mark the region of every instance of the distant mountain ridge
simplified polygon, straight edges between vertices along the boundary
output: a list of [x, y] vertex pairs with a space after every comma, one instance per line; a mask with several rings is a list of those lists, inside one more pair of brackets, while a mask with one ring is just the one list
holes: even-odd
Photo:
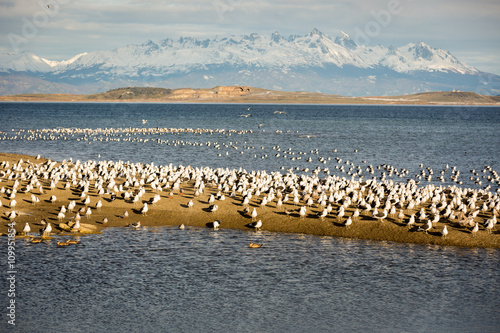
[[174, 40], [169, 38], [156, 42], [150, 40], [140, 45], [130, 45], [110, 51], [99, 51], [80, 54], [64, 61], [51, 61], [37, 56], [30, 52], [0, 55], [0, 77], [5, 78], [0, 86], [0, 94], [30, 93], [39, 92], [54, 93], [67, 91], [46, 91], [39, 80], [30, 80], [34, 84], [17, 85], [17, 90], [22, 86], [26, 91], [9, 91], [7, 76], [18, 79], [18, 75], [35, 77], [51, 84], [51, 90], [61, 84], [61, 89], [71, 89], [67, 92], [94, 93], [126, 85], [163, 87], [170, 88], [186, 86], [211, 87], [218, 85], [239, 85], [257, 86], [268, 89], [295, 91], [312, 91], [350, 96], [383, 95], [396, 95], [441, 90], [465, 90], [487, 95], [494, 95], [500, 93], [500, 76], [486, 73], [465, 64], [445, 50], [433, 48], [424, 42], [412, 43], [400, 47], [370, 46], [359, 45], [344, 32], [333, 38], [314, 28], [309, 34], [284, 37], [277, 32], [267, 36], [254, 33], [240, 36], [226, 35], [203, 39], [184, 37]]

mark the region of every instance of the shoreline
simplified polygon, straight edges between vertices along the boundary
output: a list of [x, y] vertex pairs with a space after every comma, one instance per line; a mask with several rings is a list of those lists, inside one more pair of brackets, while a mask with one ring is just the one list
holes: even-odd
[[[32, 94], [6, 95], [0, 96], [0, 102], [60, 102], [93, 103], [97, 102], [106, 103], [158, 103], [173, 104], [177, 103], [226, 104], [291, 104], [358, 105], [406, 105], [451, 106], [467, 106], [471, 107], [484, 106], [500, 106], [500, 96], [480, 95], [472, 92], [450, 91], [441, 91], [394, 96], [347, 96], [299, 91], [293, 92], [272, 90], [243, 86], [218, 86], [213, 88], [180, 88], [174, 89], [129, 87], [114, 89], [107, 92], [87, 95], [65, 94]], [[163, 94], [154, 93], [157, 89], [163, 90]]]
[[[61, 163], [54, 163], [50, 166], [47, 159], [17, 154], [0, 153], [0, 187], [6, 191], [0, 195], [2, 205], [0, 212], [3, 222], [0, 227], [0, 231], [4, 236], [7, 231], [9, 222], [16, 221], [16, 230], [20, 233], [27, 221], [31, 227], [31, 235], [39, 237], [38, 230], [43, 227], [42, 219], [52, 224], [55, 238], [62, 240], [66, 237], [82, 235], [81, 231], [69, 233], [58, 227], [60, 223], [73, 224], [77, 210], [82, 209], [82, 213], [90, 208], [91, 215], [81, 214], [80, 223], [96, 231], [109, 227], [124, 227], [139, 220], [142, 226], [175, 226], [181, 225], [203, 227], [215, 220], [221, 220], [221, 228], [252, 230], [248, 225], [253, 219], [244, 209], [256, 210], [258, 214], [256, 220], [262, 220], [262, 230], [273, 232], [306, 234], [401, 243], [428, 244], [448, 246], [490, 248], [500, 248], [500, 227], [495, 224], [491, 233], [486, 231], [482, 223], [486, 219], [493, 218], [489, 211], [480, 212], [473, 220], [479, 223], [479, 231], [473, 235], [471, 226], [464, 226], [458, 218], [450, 219], [441, 218], [428, 233], [416, 230], [426, 224], [417, 220], [415, 227], [409, 228], [406, 224], [411, 214], [418, 213], [422, 207], [430, 215], [430, 202], [410, 210], [405, 210], [405, 217], [401, 220], [395, 215], [390, 215], [381, 220], [373, 218], [371, 212], [362, 213], [348, 229], [344, 224], [346, 219], [354, 213], [357, 205], [351, 204], [346, 208], [344, 217], [338, 218], [340, 203], [332, 203], [332, 212], [323, 218], [317, 216], [323, 209], [315, 199], [309, 207], [302, 196], [297, 206], [290, 200], [279, 207], [276, 198], [265, 206], [261, 204], [265, 194], [254, 193], [248, 204], [243, 204], [243, 196], [238, 192], [231, 198], [229, 192], [219, 188], [216, 182], [206, 179], [203, 193], [196, 195], [195, 179], [188, 179], [188, 170], [179, 170], [178, 175], [172, 170], [165, 174], [165, 179], [171, 174], [171, 179], [160, 185], [163, 189], [146, 180], [153, 174], [148, 171], [137, 170], [136, 181], [144, 180], [144, 184], [127, 184], [125, 177], [115, 177], [117, 188], [109, 190], [105, 181], [102, 188], [108, 192], [116, 192], [116, 200], [112, 201], [110, 193], [99, 194], [94, 184], [96, 179], [89, 180], [90, 185], [82, 197], [81, 179], [73, 178], [73, 181], [60, 180], [51, 187], [51, 181], [48, 172], [57, 168]], [[40, 186], [36, 186], [28, 192], [24, 192], [29, 182], [21, 176], [22, 170], [36, 170], [40, 171], [37, 178], [43, 190], [40, 194]], [[73, 212], [67, 212], [64, 218], [57, 219], [61, 206], [67, 207], [72, 199], [77, 204]], [[217, 200], [213, 203], [209, 202], [210, 195], [224, 194], [226, 200]], [[14, 198], [9, 198], [16, 178], [18, 183], [17, 192]], [[144, 194], [134, 204], [133, 197], [142, 187]], [[307, 211], [304, 217], [299, 216], [298, 208], [302, 206], [306, 207]], [[449, 233], [445, 239], [440, 233], [446, 224]], [[219, 208], [216, 212], [211, 212], [209, 207], [215, 203]], [[145, 202], [149, 208], [145, 216], [141, 210]], [[17, 215], [13, 220], [8, 217], [12, 210], [16, 211]], [[32, 194], [39, 198], [39, 203], [32, 204]], [[87, 167], [96, 173], [95, 164], [89, 163]], [[22, 168], [11, 169], [22, 159]], [[66, 162], [66, 169], [75, 168], [75, 164]], [[123, 199], [124, 193], [128, 193], [133, 196], [128, 199]], [[17, 201], [15, 207], [9, 206], [13, 199]], [[153, 198], [159, 195], [159, 201], [153, 204]], [[121, 217], [126, 210], [129, 214], [128, 218]], [[481, 199], [477, 201], [478, 208], [484, 203]], [[99, 200], [102, 204], [102, 208], [95, 208]], [[105, 226], [102, 221], [105, 217], [109, 220]], [[51, 196], [57, 197], [54, 202], [49, 201]], [[193, 207], [188, 207], [189, 200], [193, 201]], [[83, 201], [83, 196], [89, 200], [86, 205]], [[80, 172], [86, 162], [82, 161]], [[146, 170], [149, 165], [143, 164]], [[7, 168], [5, 162], [10, 163]]]

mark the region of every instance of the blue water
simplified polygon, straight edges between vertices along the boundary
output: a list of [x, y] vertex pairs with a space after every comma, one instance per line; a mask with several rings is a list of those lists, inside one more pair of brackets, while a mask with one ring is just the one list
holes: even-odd
[[[471, 249], [372, 242], [324, 237], [196, 228], [186, 230], [164, 227], [135, 231], [119, 228], [105, 230], [103, 234], [81, 237], [81, 244], [58, 249], [54, 240], [39, 245], [17, 240], [16, 256], [17, 260], [16, 327], [8, 327], [4, 309], [0, 331], [29, 332], [413, 332], [497, 332], [500, 326], [499, 251], [492, 249]], [[44, 156], [56, 160], [70, 159], [119, 160], [147, 163], [202, 166], [287, 172], [309, 173], [316, 168], [349, 178], [349, 169], [359, 167], [365, 179], [386, 176], [388, 180], [405, 181], [431, 169], [435, 172], [431, 181], [420, 179], [422, 185], [453, 185], [497, 191], [499, 185], [486, 179], [491, 175], [486, 166], [497, 172], [500, 168], [500, 108], [484, 107], [273, 105], [47, 103], [0, 103], [0, 151]], [[221, 130], [217, 133], [157, 133], [156, 128]], [[92, 129], [87, 135], [75, 133], [61, 135], [55, 132], [59, 128]], [[458, 185], [449, 178], [453, 167], [460, 171], [463, 184]], [[6, 280], [2, 278], [0, 304], [8, 303]], [[401, 177], [387, 171], [387, 164], [409, 173]], [[96, 130], [112, 127], [117, 132], [106, 136]], [[264, 243], [261, 249], [248, 249], [248, 242]], [[125, 129], [151, 128], [146, 134]], [[289, 116], [273, 114], [275, 110], [286, 111]], [[0, 247], [6, 249], [7, 240], [1, 237]], [[5, 253], [0, 267], [5, 273]], [[372, 174], [366, 170], [370, 164], [376, 171]], [[444, 182], [437, 179], [443, 170]], [[250, 112], [252, 117], [239, 117]]]
[[[498, 286], [500, 251], [488, 249], [470, 249], [383, 243], [312, 236], [195, 228], [180, 230], [174, 227], [131, 229], [120, 228], [108, 229], [103, 234], [81, 237], [81, 244], [59, 249], [53, 240], [43, 244], [30, 244], [18, 239], [17, 323], [15, 332], [332, 332], [498, 332], [500, 297]], [[248, 242], [263, 243], [263, 248], [248, 249]]]
[[[484, 188], [490, 184], [494, 192], [499, 186], [482, 178], [492, 175], [488, 172], [475, 175], [470, 170], [480, 172], [487, 166], [498, 172], [500, 168], [500, 107], [397, 106], [321, 105], [161, 104], [109, 103], [0, 103], [0, 111], [0, 151], [40, 155], [56, 160], [72, 158], [83, 160], [120, 160], [146, 163], [236, 168], [242, 167], [248, 170], [284, 171], [289, 168], [297, 171], [329, 168], [330, 173], [351, 178], [347, 173], [352, 166], [359, 166], [365, 179], [381, 177], [384, 171], [388, 180], [403, 181], [414, 178], [429, 167], [434, 173], [430, 183], [447, 186], [456, 184], [449, 179], [454, 166], [459, 172], [462, 187]], [[94, 129], [192, 128], [225, 130], [225, 132], [212, 134], [172, 133], [133, 134], [121, 132], [107, 137], [103, 135], [68, 135], [52, 141], [46, 132], [41, 139], [29, 140], [25, 138], [28, 130], [69, 128]], [[399, 170], [408, 170], [408, 176], [399, 177], [384, 170], [383, 165], [389, 165]], [[370, 164], [376, 169], [373, 174], [365, 172]], [[287, 115], [272, 114], [277, 110], [285, 111]], [[436, 179], [444, 171], [444, 181]], [[246, 132], [240, 134], [227, 132], [230, 130]], [[250, 112], [252, 117], [240, 117]], [[343, 165], [345, 170], [336, 169]], [[111, 141], [105, 138], [121, 139]], [[123, 139], [137, 139], [128, 142]], [[284, 150], [293, 154], [283, 154]]]

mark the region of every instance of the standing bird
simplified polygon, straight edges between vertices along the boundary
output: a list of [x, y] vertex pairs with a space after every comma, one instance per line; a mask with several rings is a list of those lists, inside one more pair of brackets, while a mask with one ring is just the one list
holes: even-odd
[[132, 223], [126, 226], [137, 230], [141, 226], [141, 222], [139, 220], [138, 222]]
[[262, 222], [263, 221], [259, 220], [258, 221], [247, 224], [247, 227], [253, 228], [257, 230], [261, 230], [260, 229], [262, 226]]
[[31, 229], [28, 222], [27, 221], [23, 229], [23, 234], [26, 235], [29, 233], [30, 233]]
[[388, 213], [386, 209], [384, 209], [382, 213], [380, 213], [376, 212], [376, 210], [374, 211], [373, 216], [375, 219], [382, 220], [386, 218], [388, 214]]
[[494, 226], [494, 220], [492, 219], [490, 219], [486, 221], [485, 228], [487, 231], [487, 232], [491, 234], [492, 230]]
[[352, 220], [350, 216], [345, 222], [344, 224], [346, 228], [349, 228], [352, 224]]
[[325, 217], [326, 217], [328, 213], [328, 209], [326, 208], [324, 208], [323, 211], [317, 214], [322, 221]]
[[441, 233], [444, 238], [446, 239], [446, 237], [448, 234], [449, 233], [447, 229], [447, 226], [445, 225]]
[[189, 207], [187, 208], [192, 208], [194, 204], [192, 200], [189, 200], [187, 206]]
[[358, 208], [357, 207], [353, 213], [352, 218], [352, 220], [357, 220], [360, 214], [360, 212]]
[[399, 213], [397, 217], [398, 217], [398, 221], [401, 223], [404, 219], [405, 215], [403, 209], [400, 209]]
[[429, 230], [431, 230], [433, 226], [432, 223], [432, 221], [430, 220], [428, 220], [426, 226], [424, 230], [425, 233], [427, 234]]
[[257, 212], [255, 208], [254, 207], [251, 213], [252, 221], [253, 221], [255, 220], [257, 216]]
[[206, 226], [215, 230], [218, 230], [221, 224], [222, 223], [218, 220], [215, 220], [215, 221], [207, 223]]
[[51, 231], [52, 231], [52, 227], [49, 222], [42, 230], [41, 228], [41, 232], [42, 236], [49, 236]]
[[305, 217], [307, 210], [306, 212], [306, 208], [305, 206], [301, 206], [300, 210], [299, 211], [299, 215], [301, 219]]
[[143, 208], [142, 206], [141, 213], [145, 216], [146, 216], [149, 209], [147, 203], [144, 203]]
[[472, 236], [474, 237], [477, 232], [478, 232], [479, 228], [478, 223], [476, 222], [474, 227], [471, 231]]
[[410, 217], [408, 222], [407, 225], [409, 227], [413, 226], [415, 222], [415, 214], [412, 214]]

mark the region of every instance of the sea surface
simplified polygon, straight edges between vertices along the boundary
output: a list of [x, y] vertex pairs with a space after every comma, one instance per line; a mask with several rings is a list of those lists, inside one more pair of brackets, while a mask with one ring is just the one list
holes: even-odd
[[[160, 227], [135, 230], [111, 228], [98, 235], [82, 236], [80, 244], [58, 249], [55, 240], [33, 245], [20, 239], [16, 241], [16, 326], [7, 325], [8, 284], [5, 278], [0, 281], [2, 314], [0, 331], [27, 332], [498, 332], [500, 327], [500, 250], [464, 248], [374, 242], [327, 237], [221, 229], [217, 231], [201, 228]], [[205, 167], [304, 173], [324, 177], [327, 173], [349, 178], [380, 179], [405, 182], [412, 178], [422, 185], [459, 186], [496, 192], [499, 186], [487, 178], [500, 168], [500, 108], [489, 107], [323, 105], [64, 103], [0, 103], [0, 151], [43, 156], [55, 160], [110, 160]], [[0, 243], [3, 253], [0, 268], [7, 276], [7, 238], [1, 237]], [[262, 249], [249, 249], [248, 242], [263, 243]], [[460, 170], [459, 182], [450, 178]]]

